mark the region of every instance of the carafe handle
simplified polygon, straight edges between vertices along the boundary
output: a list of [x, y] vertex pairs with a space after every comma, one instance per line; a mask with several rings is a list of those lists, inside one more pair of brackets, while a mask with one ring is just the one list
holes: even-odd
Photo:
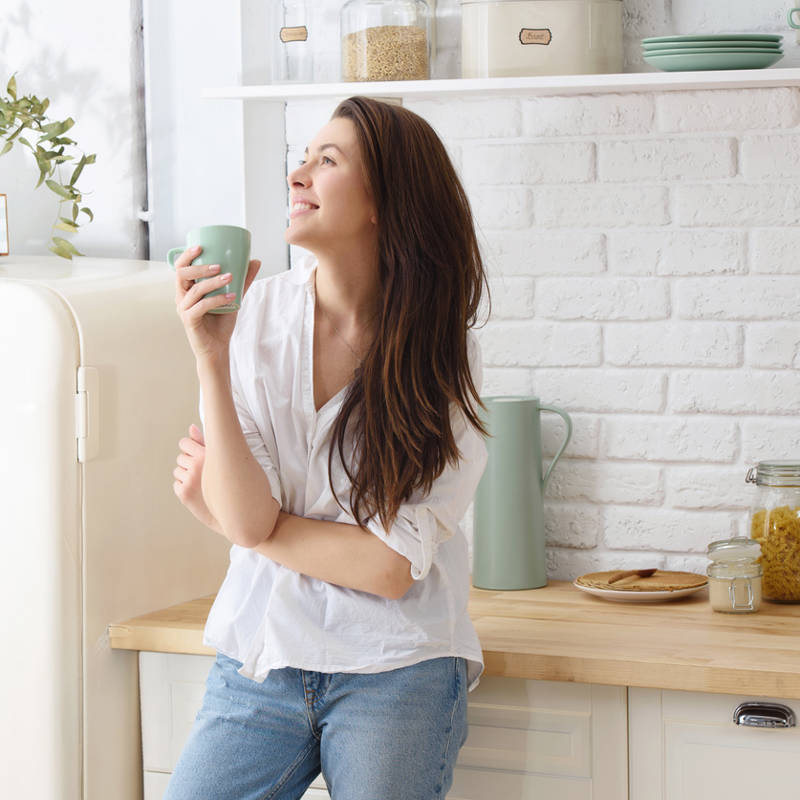
[[560, 446], [542, 479], [542, 491], [544, 492], [549, 478], [556, 463], [562, 454], [570, 440], [572, 432], [572, 424], [571, 419], [567, 413], [558, 407], [546, 405], [539, 405], [540, 411], [552, 412], [561, 416], [565, 424], [565, 436]]

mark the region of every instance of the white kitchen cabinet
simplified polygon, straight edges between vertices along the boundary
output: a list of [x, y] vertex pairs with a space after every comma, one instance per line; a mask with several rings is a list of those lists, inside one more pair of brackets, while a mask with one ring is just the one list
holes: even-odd
[[475, 691], [469, 695], [469, 734], [458, 760], [449, 800], [623, 800], [627, 797], [627, 712], [625, 687], [618, 687], [485, 676]]
[[762, 701], [788, 706], [800, 719], [800, 701], [705, 693], [629, 688], [630, 800], [706, 800], [720, 798], [727, 800], [751, 800], [755, 797], [793, 797], [797, 795], [798, 765], [800, 761], [800, 731], [797, 727], [773, 729], [756, 728], [736, 725], [733, 720], [734, 712], [741, 702]]
[[[624, 800], [627, 796], [627, 715], [626, 690], [621, 687], [490, 677], [483, 678], [478, 689], [469, 695], [469, 734], [456, 768], [449, 800], [526, 800]], [[207, 674], [214, 660], [212, 656], [143, 652], [139, 654], [145, 800], [160, 800], [202, 701]], [[317, 778], [303, 800], [324, 800], [328, 797], [322, 777]]]

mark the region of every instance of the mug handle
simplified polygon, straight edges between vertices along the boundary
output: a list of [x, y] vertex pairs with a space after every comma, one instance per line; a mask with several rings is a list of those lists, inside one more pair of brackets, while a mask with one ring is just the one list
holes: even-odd
[[795, 29], [800, 29], [800, 24], [796, 23], [793, 19], [793, 14], [800, 12], [800, 8], [793, 8], [788, 12], [787, 19], [789, 26]]
[[176, 268], [174, 263], [177, 258], [186, 248], [184, 247], [177, 247], [169, 250], [167, 254], [167, 260], [170, 266], [174, 269]]
[[562, 417], [565, 424], [565, 436], [559, 448], [549, 466], [542, 480], [542, 490], [544, 491], [553, 468], [565, 449], [572, 435], [572, 422], [567, 412], [554, 406], [540, 405], [539, 407], [540, 411], [550, 412], [555, 413]]

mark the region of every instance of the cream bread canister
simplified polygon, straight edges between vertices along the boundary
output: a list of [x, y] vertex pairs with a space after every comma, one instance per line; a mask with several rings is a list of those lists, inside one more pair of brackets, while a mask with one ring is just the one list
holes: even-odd
[[623, 72], [622, 22], [623, 0], [462, 0], [462, 78], [610, 73]]

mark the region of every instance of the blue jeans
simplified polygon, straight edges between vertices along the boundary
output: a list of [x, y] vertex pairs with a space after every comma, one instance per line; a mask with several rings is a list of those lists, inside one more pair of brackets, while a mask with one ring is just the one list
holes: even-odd
[[445, 797], [452, 782], [453, 767], [467, 733], [466, 666], [464, 658], [442, 657], [386, 672], [365, 674], [312, 672], [293, 668], [273, 669], [262, 684], [244, 677], [237, 672], [242, 663], [219, 654], [207, 678], [205, 698], [163, 800], [293, 800], [300, 797], [321, 770], [333, 800], [431, 800]]

